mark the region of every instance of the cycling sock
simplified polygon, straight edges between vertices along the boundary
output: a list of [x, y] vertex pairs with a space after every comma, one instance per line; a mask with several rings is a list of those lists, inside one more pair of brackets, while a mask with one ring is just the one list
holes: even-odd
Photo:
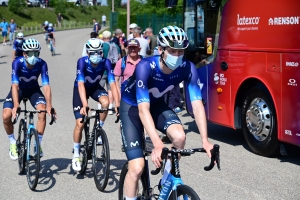
[[79, 157], [79, 155], [80, 143], [74, 143], [74, 153], [73, 158]]
[[14, 133], [13, 133], [9, 135], [8, 134], [9, 141], [10, 139], [10, 144], [16, 144], [16, 141], [14, 137]]
[[100, 120], [100, 126], [103, 127], [104, 123], [105, 122]]
[[98, 103], [98, 109], [101, 109], [102, 107], [100, 103]]
[[41, 144], [42, 142], [43, 135], [38, 134], [39, 143]]
[[113, 104], [109, 104], [109, 109], [112, 109], [113, 108]]
[[136, 196], [132, 198], [126, 197], [125, 195], [125, 200], [137, 200], [137, 196]]

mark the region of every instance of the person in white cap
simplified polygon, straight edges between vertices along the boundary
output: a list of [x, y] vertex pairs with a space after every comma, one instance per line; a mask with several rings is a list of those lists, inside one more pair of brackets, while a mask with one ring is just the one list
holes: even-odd
[[132, 23], [132, 25], [131, 23], [129, 27], [130, 33], [128, 36], [128, 40], [133, 39], [133, 29], [137, 27], [138, 25], [136, 23]]

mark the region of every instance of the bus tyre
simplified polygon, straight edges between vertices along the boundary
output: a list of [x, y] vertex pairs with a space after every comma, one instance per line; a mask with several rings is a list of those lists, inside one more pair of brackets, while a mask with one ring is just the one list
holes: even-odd
[[242, 125], [243, 133], [247, 143], [253, 152], [260, 155], [269, 157], [275, 155], [279, 152], [278, 148], [277, 125], [276, 114], [271, 96], [265, 87], [260, 85], [257, 85], [248, 90], [244, 98], [242, 112]]

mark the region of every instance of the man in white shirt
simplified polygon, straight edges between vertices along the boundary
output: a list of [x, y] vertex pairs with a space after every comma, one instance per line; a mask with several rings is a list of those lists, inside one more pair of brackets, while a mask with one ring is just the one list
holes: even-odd
[[130, 33], [128, 36], [128, 40], [135, 38], [133, 36], [133, 29], [137, 27], [138, 25], [134, 23], [132, 23], [132, 25], [131, 23], [129, 27]]
[[140, 49], [139, 55], [143, 56], [144, 57], [146, 56], [146, 52], [148, 47], [148, 41], [145, 39], [141, 37], [142, 30], [141, 27], [138, 26], [134, 28], [133, 31], [133, 37], [139, 41], [141, 50]]
[[106, 26], [106, 17], [103, 13], [102, 18], [102, 25], [105, 26]]

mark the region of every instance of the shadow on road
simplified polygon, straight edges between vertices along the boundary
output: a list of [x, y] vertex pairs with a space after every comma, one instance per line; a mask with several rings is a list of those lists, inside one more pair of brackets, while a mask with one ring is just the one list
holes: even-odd
[[[110, 173], [107, 185], [105, 191], [102, 192], [107, 193], [112, 193], [119, 189], [119, 180], [120, 172], [127, 160], [121, 160], [111, 159], [110, 162]], [[92, 179], [94, 178], [92, 168], [92, 162], [93, 161], [89, 160], [86, 171], [85, 173], [81, 175], [74, 171], [70, 164], [70, 170], [69, 174], [76, 176], [77, 179], [91, 178]]]
[[59, 56], [63, 54], [57, 53], [55, 53], [55, 56]]
[[[214, 140], [226, 143], [233, 146], [237, 146], [242, 145], [247, 151], [252, 152], [245, 140], [243, 134], [242, 130], [235, 130], [233, 129], [208, 122], [207, 125], [209, 139], [210, 138]], [[300, 147], [292, 145], [286, 144], [284, 144], [285, 147], [288, 155], [284, 156], [280, 155], [278, 150], [278, 156], [275, 157], [280, 160], [282, 161], [280, 162], [287, 162], [292, 163], [298, 165], [300, 165]], [[187, 125], [188, 129], [185, 129], [186, 135], [190, 132], [194, 132], [199, 133], [197, 126], [194, 120], [184, 123], [184, 125]], [[183, 116], [181, 117], [187, 117], [190, 115], [186, 113], [181, 115]]]
[[0, 103], [5, 101], [5, 99], [0, 99]]
[[[36, 190], [34, 191], [39, 192], [43, 192], [49, 190], [56, 184], [56, 180], [54, 176], [54, 175], [58, 175], [61, 173], [67, 173], [65, 172], [61, 172], [64, 171], [70, 165], [71, 161], [71, 159], [61, 158], [55, 158], [57, 159], [42, 160], [40, 163], [40, 173], [38, 185]], [[39, 185], [44, 185], [44, 189], [39, 190]]]
[[0, 64], [6, 64], [8, 62], [0, 62]]

